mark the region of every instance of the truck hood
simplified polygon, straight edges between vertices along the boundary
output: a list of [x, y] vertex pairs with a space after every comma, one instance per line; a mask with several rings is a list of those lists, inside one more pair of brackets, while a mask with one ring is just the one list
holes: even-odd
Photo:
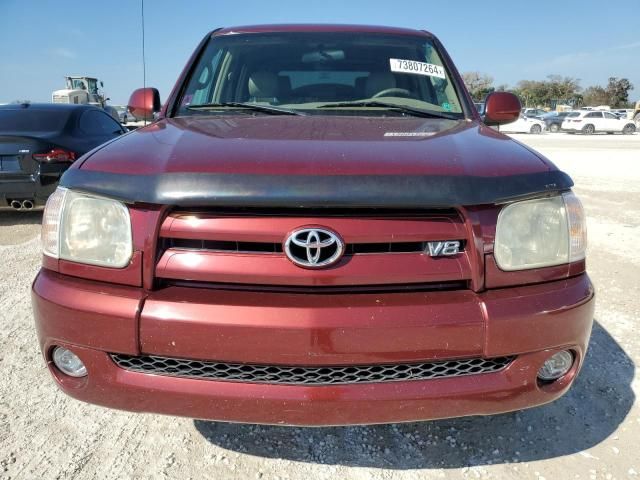
[[492, 203], [498, 200], [569, 188], [572, 182], [550, 162], [517, 142], [479, 123], [444, 119], [323, 116], [241, 116], [194, 116], [162, 120], [126, 135], [88, 154], [64, 175], [63, 185], [134, 202], [163, 203], [182, 205], [333, 206], [337, 205], [382, 206], [446, 206], [474, 203]]

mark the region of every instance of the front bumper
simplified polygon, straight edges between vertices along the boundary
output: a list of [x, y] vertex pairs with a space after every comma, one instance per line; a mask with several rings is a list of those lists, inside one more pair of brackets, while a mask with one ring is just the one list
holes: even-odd
[[[397, 302], [398, 293], [372, 295], [372, 306], [366, 304], [366, 295], [324, 295], [323, 304], [334, 303], [347, 319], [316, 314], [323, 307], [315, 303], [321, 295], [301, 295], [288, 309], [272, 297], [287, 294], [263, 293], [265, 304], [254, 305], [256, 300], [249, 291], [223, 295], [211, 305], [200, 298], [209, 294], [196, 288], [147, 295], [142, 290], [78, 279], [42, 270], [34, 282], [32, 296], [39, 341], [52, 375], [67, 394], [81, 400], [123, 410], [158, 413], [224, 421], [298, 425], [334, 425], [388, 423], [506, 412], [547, 403], [561, 396], [570, 387], [584, 360], [592, 323], [594, 305], [592, 285], [586, 275], [537, 285], [493, 290], [478, 294], [467, 291], [418, 293]], [[233, 382], [156, 375], [125, 370], [115, 364], [108, 353], [171, 355], [192, 358], [213, 357], [218, 360], [293, 365], [350, 365], [420, 361], [477, 356], [488, 358], [504, 355], [517, 357], [507, 368], [496, 372], [438, 379], [315, 386]], [[540, 385], [535, 374], [550, 354], [563, 349], [573, 350], [576, 360], [570, 372], [555, 383]], [[54, 345], [70, 347], [86, 364], [89, 374], [81, 379], [65, 376], [54, 367], [49, 356]], [[444, 314], [453, 319], [479, 315], [467, 322], [439, 320]], [[226, 315], [202, 326], [213, 312]], [[265, 322], [252, 314], [263, 310], [270, 321]], [[423, 324], [419, 314], [436, 316]], [[354, 309], [339, 305], [350, 300], [354, 302]], [[475, 335], [475, 341], [462, 342], [462, 338]], [[246, 295], [246, 305], [236, 304]], [[351, 322], [351, 309], [358, 322]], [[188, 301], [187, 290], [194, 296]]]

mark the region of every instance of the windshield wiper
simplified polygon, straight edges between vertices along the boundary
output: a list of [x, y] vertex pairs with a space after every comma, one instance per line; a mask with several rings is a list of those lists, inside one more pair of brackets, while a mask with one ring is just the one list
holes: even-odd
[[249, 103], [239, 102], [225, 102], [223, 103], [212, 103], [189, 106], [185, 107], [189, 110], [204, 110], [220, 108], [238, 108], [251, 110], [270, 114], [285, 115], [299, 115], [303, 116], [307, 114], [293, 109], [288, 109], [269, 105]]
[[332, 103], [321, 105], [315, 108], [323, 109], [328, 108], [361, 107], [373, 107], [388, 108], [388, 109], [410, 114], [415, 116], [435, 118], [441, 118], [455, 120], [460, 120], [460, 118], [454, 114], [445, 112], [441, 112], [433, 110], [426, 110], [393, 103], [384, 102], [375, 100], [363, 100], [361, 101], [357, 101], [336, 103]]

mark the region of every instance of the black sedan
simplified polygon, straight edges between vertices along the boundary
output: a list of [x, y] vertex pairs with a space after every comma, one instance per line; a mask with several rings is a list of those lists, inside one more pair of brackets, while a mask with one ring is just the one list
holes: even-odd
[[55, 189], [62, 174], [79, 157], [93, 148], [126, 132], [124, 128], [109, 115], [99, 108], [87, 105], [49, 104], [13, 104], [0, 106], [0, 206], [10, 206], [15, 209], [28, 210], [44, 204], [49, 196]]

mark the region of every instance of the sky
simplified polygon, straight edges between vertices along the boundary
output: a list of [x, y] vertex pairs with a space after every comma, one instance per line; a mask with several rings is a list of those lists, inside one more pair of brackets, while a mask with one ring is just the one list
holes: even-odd
[[[246, 0], [242, 1], [194, 0], [145, 0], [145, 30], [147, 86], [156, 86], [165, 100], [192, 52], [207, 33], [217, 27], [266, 23], [347, 23], [397, 26], [429, 30], [439, 37], [460, 71], [478, 71], [492, 75], [496, 84], [515, 85], [520, 79], [544, 79], [551, 74], [578, 77], [583, 88], [595, 84], [606, 85], [609, 76], [626, 77], [636, 86], [629, 98], [640, 100], [640, 0], [628, 2], [604, 2], [600, 0], [539, 0], [534, 2], [491, 0], [437, 0], [321, 0]], [[38, 0], [0, 0], [0, 103], [18, 100], [51, 101], [51, 91], [64, 88], [64, 75], [95, 76], [104, 82], [104, 89], [112, 104], [126, 104], [130, 93], [143, 85], [141, 10], [141, 0], [64, 1]]]

